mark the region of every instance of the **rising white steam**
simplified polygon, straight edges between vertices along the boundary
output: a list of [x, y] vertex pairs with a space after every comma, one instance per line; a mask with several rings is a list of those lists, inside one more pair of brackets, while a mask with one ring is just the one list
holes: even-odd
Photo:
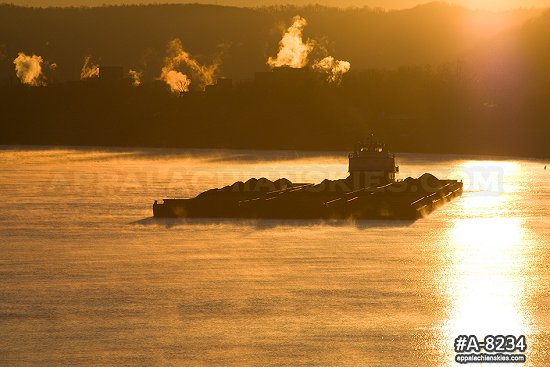
[[165, 81], [170, 88], [172, 92], [177, 93], [181, 93], [188, 92], [191, 81], [186, 75], [178, 71], [174, 70], [164, 70], [164, 67], [161, 76], [161, 80]]
[[99, 77], [99, 74], [100, 70], [98, 65], [93, 63], [91, 60], [91, 56], [87, 55], [86, 57], [85, 55], [83, 66], [81, 70], [80, 79], [82, 80], [90, 78], [95, 78]]
[[200, 63], [184, 50], [179, 39], [175, 39], [169, 42], [167, 55], [165, 59], [165, 64], [161, 70], [160, 80], [163, 80], [170, 88], [172, 92], [187, 92], [191, 83], [190, 77], [182, 72], [182, 69], [190, 73], [194, 81], [196, 81], [200, 88], [204, 90], [207, 85], [213, 85], [215, 82], [215, 76], [221, 63], [217, 61], [210, 65], [204, 65]]
[[141, 81], [142, 73], [131, 69], [128, 72], [129, 76], [132, 81], [132, 85], [136, 87], [140, 85], [141, 83]]
[[304, 68], [308, 63], [308, 56], [313, 49], [315, 44], [312, 40], [308, 40], [304, 42], [302, 32], [307, 23], [305, 19], [299, 16], [295, 16], [293, 19], [293, 24], [287, 29], [279, 43], [279, 49], [276, 57], [268, 57], [267, 64], [272, 68], [279, 67]]
[[326, 74], [328, 83], [341, 84], [342, 76], [350, 70], [351, 65], [348, 61], [338, 60], [331, 56], [327, 56], [310, 64], [309, 63], [309, 56], [315, 50], [317, 54], [322, 54], [326, 55], [326, 50], [319, 48], [314, 40], [303, 40], [303, 31], [308, 22], [300, 16], [294, 16], [292, 25], [287, 29], [279, 43], [279, 49], [276, 57], [268, 57], [267, 64], [272, 68], [284, 67], [297, 68], [304, 68], [309, 64], [312, 70]]
[[22, 52], [20, 52], [17, 57], [13, 60], [17, 77], [20, 79], [21, 83], [33, 86], [38, 86], [45, 85], [45, 78], [42, 72], [42, 66], [43, 60], [41, 56], [34, 55], [29, 56]]
[[313, 69], [317, 71], [323, 72], [327, 74], [327, 81], [331, 83], [340, 84], [342, 79], [343, 75], [349, 71], [351, 67], [350, 63], [346, 61], [338, 60], [331, 56], [327, 56], [321, 60], [315, 62], [312, 66]]

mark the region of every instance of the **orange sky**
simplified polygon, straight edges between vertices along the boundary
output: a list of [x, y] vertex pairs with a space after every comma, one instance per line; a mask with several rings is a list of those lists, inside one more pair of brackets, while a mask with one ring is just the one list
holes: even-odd
[[[179, 0], [0, 0], [0, 2], [12, 3], [17, 5], [36, 6], [66, 6], [77, 5], [98, 6], [104, 4], [123, 4], [158, 3], [180, 3], [184, 2], [199, 3], [210, 3], [222, 5], [249, 6], [255, 6], [281, 4], [293, 4], [297, 5], [313, 3], [317, 3], [325, 5], [346, 7], [349, 6], [368, 6], [388, 8], [408, 8], [423, 3], [432, 1], [410, 0], [291, 0], [194, 0], [185, 1]], [[524, 7], [550, 7], [550, 0], [487, 0], [483, 1], [475, 0], [453, 0], [446, 2], [451, 2], [471, 8], [478, 9], [503, 10]]]

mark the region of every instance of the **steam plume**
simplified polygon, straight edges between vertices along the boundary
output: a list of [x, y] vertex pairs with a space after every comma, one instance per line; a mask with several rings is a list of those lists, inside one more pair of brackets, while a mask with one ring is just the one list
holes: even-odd
[[[279, 50], [276, 57], [269, 57], [267, 63], [272, 68], [280, 67], [303, 68], [309, 64], [309, 57], [312, 51], [316, 48], [317, 53], [326, 55], [326, 50], [319, 47], [315, 41], [307, 39], [304, 43], [302, 31], [308, 23], [305, 19], [299, 16], [293, 17], [293, 23], [284, 34], [279, 44]], [[350, 70], [351, 65], [348, 61], [337, 60], [331, 56], [327, 56], [309, 65], [313, 70], [327, 74], [327, 82], [339, 84], [344, 74]]]
[[350, 63], [346, 61], [338, 60], [331, 56], [327, 56], [321, 60], [317, 61], [312, 66], [313, 69], [317, 71], [323, 72], [327, 74], [327, 81], [332, 83], [341, 84], [342, 76], [349, 71], [351, 67]]
[[89, 55], [85, 56], [83, 66], [81, 70], [80, 78], [81, 80], [91, 78], [99, 77], [99, 66], [91, 61], [91, 57], [92, 56]]
[[166, 82], [170, 87], [173, 92], [187, 92], [191, 83], [190, 78], [178, 69], [184, 69], [191, 72], [192, 76], [196, 79], [201, 89], [205, 89], [205, 86], [214, 84], [215, 76], [221, 63], [215, 62], [210, 65], [202, 65], [183, 49], [180, 39], [174, 39], [168, 43], [168, 53], [165, 60], [165, 64], [161, 71], [160, 79]]
[[131, 69], [128, 72], [129, 75], [132, 80], [132, 85], [136, 87], [140, 85], [141, 83], [141, 79], [142, 73]]
[[163, 73], [162, 71], [161, 79], [165, 81], [170, 88], [172, 92], [180, 92], [178, 93], [188, 92], [191, 81], [186, 75], [178, 71], [172, 70], [165, 71], [163, 67]]
[[277, 56], [274, 58], [269, 56], [267, 63], [271, 68], [286, 66], [293, 68], [301, 68], [307, 65], [309, 53], [313, 50], [315, 44], [312, 40], [303, 41], [302, 32], [307, 23], [305, 19], [299, 16], [295, 16], [293, 19], [293, 23], [286, 31], [279, 43], [279, 48]]
[[13, 62], [15, 65], [16, 76], [20, 79], [21, 83], [26, 84], [33, 86], [38, 86], [45, 85], [45, 78], [42, 72], [42, 64], [43, 60], [41, 56], [34, 55], [29, 56], [22, 52], [20, 52]]

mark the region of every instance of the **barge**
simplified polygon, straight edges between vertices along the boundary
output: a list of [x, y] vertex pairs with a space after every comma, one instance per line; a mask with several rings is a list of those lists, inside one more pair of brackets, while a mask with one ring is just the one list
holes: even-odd
[[416, 220], [423, 217], [450, 200], [462, 194], [463, 182], [455, 180], [439, 179], [427, 172], [416, 179], [409, 177], [403, 180], [395, 180], [400, 168], [395, 165], [395, 155], [389, 152], [385, 145], [371, 139], [367, 144], [355, 144], [353, 152], [349, 154], [349, 175], [346, 179], [332, 180], [325, 180], [318, 184], [304, 183], [294, 183], [284, 178], [273, 181], [263, 178], [258, 179], [252, 178], [245, 182], [240, 181], [222, 188], [205, 191], [194, 198], [184, 199], [165, 199], [161, 202], [156, 201], [153, 205], [153, 213], [155, 217], [221, 218], [280, 219], [394, 219]]

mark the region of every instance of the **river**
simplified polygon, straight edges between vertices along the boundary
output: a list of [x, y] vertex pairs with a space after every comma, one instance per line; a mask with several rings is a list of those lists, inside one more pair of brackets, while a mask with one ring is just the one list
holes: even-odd
[[296, 366], [455, 366], [454, 340], [460, 335], [527, 335], [527, 362], [518, 366], [548, 366], [550, 362], [549, 332], [550, 322], [550, 176], [543, 160], [446, 155], [397, 154], [401, 179], [429, 172], [439, 177], [464, 180], [465, 194], [417, 222], [397, 221], [153, 220], [151, 205], [157, 198], [194, 196], [202, 191], [252, 177], [287, 178], [295, 182], [315, 182], [347, 176], [347, 152], [311, 152], [207, 150], [5, 147], [0, 150], [0, 364], [10, 366], [106, 366], [110, 365], [245, 366], [291, 365]]

